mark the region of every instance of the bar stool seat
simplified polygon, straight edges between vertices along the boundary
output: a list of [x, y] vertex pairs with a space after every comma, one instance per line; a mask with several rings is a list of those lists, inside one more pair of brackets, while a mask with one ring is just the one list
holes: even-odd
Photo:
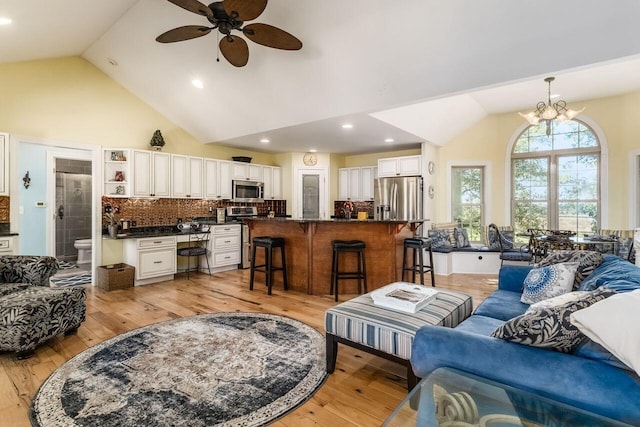
[[[273, 275], [273, 271], [282, 271], [283, 277], [283, 284], [284, 290], [288, 290], [285, 250], [285, 239], [281, 237], [261, 236], [253, 237], [251, 267], [250, 276], [250, 290], [253, 290], [254, 280], [254, 276], [256, 271], [265, 273], [265, 279], [268, 290], [268, 295], [272, 295]], [[256, 255], [256, 249], [260, 247], [264, 248], [265, 263], [260, 265], [255, 265]], [[278, 267], [273, 265], [273, 248], [279, 248], [281, 255], [281, 266]]]
[[[360, 240], [352, 240], [348, 241], [340, 240], [335, 240], [331, 242], [333, 250], [333, 254], [331, 272], [331, 277], [330, 294], [335, 296], [335, 301], [338, 302], [338, 281], [344, 279], [358, 279], [358, 292], [362, 294], [362, 284], [364, 281], [364, 292], [367, 293], [367, 281], [366, 272], [365, 253], [366, 243]], [[348, 252], [357, 253], [357, 264], [356, 271], [339, 271], [339, 258], [341, 253], [346, 253]]]
[[[431, 245], [431, 239], [421, 237], [405, 238], [404, 241], [404, 245], [402, 267], [402, 281], [405, 281], [405, 272], [412, 272], [412, 282], [415, 282], [416, 278], [416, 273], [420, 273], [420, 283], [424, 286], [424, 273], [430, 272], [431, 276], [431, 281], [432, 287], [435, 287], [435, 278], [433, 257]], [[412, 250], [412, 264], [407, 267], [407, 254], [408, 250]], [[428, 253], [429, 257], [429, 265], [424, 265], [424, 253], [425, 249]]]

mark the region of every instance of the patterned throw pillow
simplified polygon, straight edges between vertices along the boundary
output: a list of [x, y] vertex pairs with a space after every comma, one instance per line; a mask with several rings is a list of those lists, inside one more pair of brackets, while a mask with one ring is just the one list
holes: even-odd
[[454, 228], [454, 237], [456, 244], [456, 248], [461, 248], [470, 247], [471, 245], [469, 241], [467, 229], [463, 228], [459, 228], [458, 227]]
[[453, 247], [452, 242], [450, 236], [450, 231], [447, 229], [439, 229], [435, 230], [428, 230], [428, 236], [431, 240], [431, 244], [433, 249], [450, 249]]
[[[501, 230], [500, 234], [502, 242], [502, 250], [509, 250], [513, 249], [514, 245], [514, 232], [511, 230]], [[488, 246], [490, 250], [499, 251], [501, 250], [500, 244], [498, 240], [498, 234], [495, 229], [491, 228], [488, 231]]]
[[578, 263], [561, 263], [530, 270], [525, 279], [521, 301], [526, 304], [532, 304], [570, 292], [573, 286]]
[[558, 296], [543, 300], [533, 304], [526, 310], [525, 314], [530, 314], [534, 312], [542, 309], [549, 308], [565, 304], [572, 301], [575, 301], [583, 297], [588, 291], [573, 291]]
[[567, 353], [574, 351], [586, 337], [570, 321], [571, 314], [615, 294], [611, 289], [599, 288], [578, 299], [559, 306], [541, 309], [530, 314], [524, 314], [509, 320], [495, 330], [491, 336], [515, 343], [554, 350]]
[[536, 266], [538, 267], [542, 267], [564, 262], [578, 262], [579, 264], [575, 276], [573, 289], [577, 290], [581, 282], [599, 266], [603, 262], [604, 258], [601, 253], [593, 251], [556, 251], [539, 262]]

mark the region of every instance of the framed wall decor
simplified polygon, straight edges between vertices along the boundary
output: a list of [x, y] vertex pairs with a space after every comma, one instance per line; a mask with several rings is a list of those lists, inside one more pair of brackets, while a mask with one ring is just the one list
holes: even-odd
[[428, 173], [433, 175], [435, 167], [435, 163], [433, 161], [429, 161], [428, 164]]

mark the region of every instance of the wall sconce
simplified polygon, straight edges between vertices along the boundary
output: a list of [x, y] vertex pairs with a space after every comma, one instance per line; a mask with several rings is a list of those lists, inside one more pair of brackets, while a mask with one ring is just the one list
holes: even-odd
[[23, 184], [26, 190], [27, 189], [29, 188], [31, 179], [30, 179], [29, 175], [29, 171], [27, 171], [25, 175], [22, 180], [23, 180]]

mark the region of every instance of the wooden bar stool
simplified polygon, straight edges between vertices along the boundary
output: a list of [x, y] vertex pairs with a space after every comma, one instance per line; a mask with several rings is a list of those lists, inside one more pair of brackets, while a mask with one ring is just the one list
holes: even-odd
[[[253, 290], [254, 280], [254, 274], [256, 271], [265, 273], [265, 279], [268, 290], [268, 295], [272, 295], [273, 275], [273, 271], [282, 271], [283, 277], [284, 291], [288, 289], [285, 253], [285, 239], [280, 237], [260, 236], [253, 238], [252, 249], [251, 269], [250, 274], [250, 290]], [[256, 253], [257, 246], [264, 248], [265, 260], [265, 264], [255, 265]], [[281, 253], [281, 266], [276, 268], [273, 264], [273, 248], [279, 248]]]
[[[362, 282], [364, 282], [364, 292], [367, 293], [367, 280], [366, 276], [365, 251], [366, 244], [362, 241], [358, 240], [345, 241], [339, 240], [335, 240], [331, 242], [333, 250], [331, 281], [330, 294], [335, 296], [335, 301], [338, 302], [338, 280], [343, 279], [358, 279], [358, 292], [362, 294]], [[357, 271], [339, 271], [339, 257], [341, 253], [346, 253], [349, 252], [357, 253]]]
[[[424, 286], [424, 272], [430, 272], [431, 276], [431, 281], [432, 287], [435, 287], [435, 278], [433, 265], [434, 265], [430, 238], [415, 237], [404, 239], [402, 281], [405, 281], [405, 272], [412, 272], [412, 282], [415, 282], [416, 278], [416, 273], [420, 273], [420, 283]], [[413, 263], [407, 267], [407, 253], [410, 248], [413, 252], [412, 257]], [[424, 250], [428, 251], [429, 257], [429, 265], [424, 265]]]

